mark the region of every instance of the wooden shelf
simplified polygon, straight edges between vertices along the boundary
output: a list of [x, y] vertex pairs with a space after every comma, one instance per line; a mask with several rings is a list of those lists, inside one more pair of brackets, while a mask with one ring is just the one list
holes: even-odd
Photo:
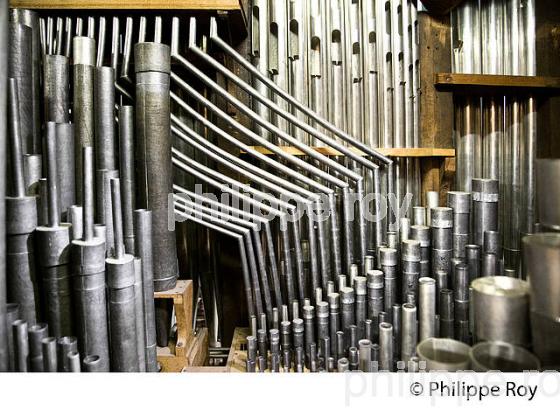
[[470, 74], [448, 73], [435, 73], [435, 86], [440, 91], [467, 92], [471, 94], [474, 92], [481, 94], [491, 93], [508, 94], [539, 93], [545, 93], [560, 94], [560, 77], [528, 76], [494, 75]]
[[[455, 149], [431, 148], [378, 148], [375, 150], [384, 155], [391, 157], [455, 157]], [[343, 155], [335, 149], [328, 147], [314, 147], [315, 151], [322, 153], [323, 155], [334, 156], [338, 156]], [[290, 146], [281, 146], [282, 151], [295, 156], [304, 156], [305, 154], [297, 148]], [[265, 155], [270, 155], [274, 153], [261, 146], [252, 146], [252, 148]], [[360, 150], [354, 149], [350, 149], [359, 155], [364, 155]]]
[[165, 10], [241, 10], [240, 0], [125, 0], [127, 1], [119, 0], [11, 0], [10, 6], [16, 8], [43, 9], [132, 9], [154, 10], [156, 9]]

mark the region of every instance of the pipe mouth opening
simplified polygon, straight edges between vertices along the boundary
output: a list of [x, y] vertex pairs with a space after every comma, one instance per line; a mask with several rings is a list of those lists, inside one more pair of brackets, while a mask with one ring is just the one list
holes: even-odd
[[444, 364], [454, 365], [458, 365], [469, 362], [469, 355], [470, 347], [464, 343], [452, 339], [434, 338], [429, 338], [420, 343], [417, 348], [418, 355], [423, 359]]
[[416, 308], [416, 306], [414, 304], [410, 303], [406, 303], [402, 305], [403, 310], [415, 310]]
[[38, 332], [47, 329], [48, 325], [45, 323], [38, 323], [34, 325], [33, 324], [30, 328], [29, 326], [29, 332]]
[[381, 329], [388, 330], [392, 330], [392, 326], [391, 324], [386, 322], [383, 322], [379, 325]]
[[70, 344], [77, 343], [77, 338], [73, 336], [65, 336], [58, 339], [58, 344]]
[[486, 295], [510, 297], [521, 297], [529, 295], [529, 284], [525, 281], [518, 279], [505, 276], [495, 276], [491, 277], [487, 277], [479, 278], [472, 282], [472, 286], [475, 291]]
[[92, 364], [100, 361], [100, 356], [96, 355], [90, 355], [83, 359], [84, 364]]
[[476, 345], [471, 349], [470, 356], [474, 369], [481, 371], [489, 371], [493, 370], [505, 372], [509, 372], [536, 371], [540, 369], [540, 363], [537, 357], [527, 350], [518, 346], [502, 342], [484, 342]]

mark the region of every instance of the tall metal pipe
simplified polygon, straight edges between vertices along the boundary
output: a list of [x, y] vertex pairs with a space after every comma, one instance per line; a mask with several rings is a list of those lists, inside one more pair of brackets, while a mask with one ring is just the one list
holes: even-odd
[[33, 134], [34, 130], [33, 103], [33, 84], [32, 69], [33, 65], [32, 42], [32, 29], [25, 25], [11, 20], [9, 24], [9, 35], [10, 41], [9, 45], [8, 68], [8, 76], [16, 80], [17, 84], [18, 102], [18, 110], [21, 120], [21, 129], [22, 153], [27, 154], [34, 153], [34, 138]]
[[31, 325], [35, 324], [39, 309], [39, 298], [34, 259], [33, 233], [37, 226], [37, 205], [35, 196], [27, 196], [25, 188], [22, 149], [22, 144], [18, 98], [17, 83], [15, 79], [10, 78], [8, 91], [9, 97], [8, 117], [12, 184], [11, 194], [5, 198], [7, 246], [6, 253], [7, 285], [9, 301], [20, 304], [21, 318]]
[[40, 100], [41, 90], [40, 84], [41, 76], [41, 56], [40, 39], [39, 20], [37, 12], [31, 10], [18, 8], [12, 8], [10, 11], [10, 20], [21, 24], [30, 28], [31, 32], [31, 53], [32, 57], [31, 74], [32, 81], [31, 84], [31, 100], [33, 147], [33, 153], [42, 153], [41, 140], [41, 104]]
[[120, 106], [118, 114], [119, 124], [119, 145], [120, 161], [119, 159], [123, 207], [123, 214], [125, 246], [127, 253], [133, 254], [135, 249], [134, 236], [134, 227], [133, 212], [136, 208], [135, 204], [136, 200], [134, 144], [134, 114], [133, 107], [129, 106]]
[[172, 176], [169, 94], [170, 50], [167, 45], [155, 43], [140, 43], [135, 45], [136, 95], [136, 128], [138, 143], [137, 159], [142, 183], [138, 183], [140, 205], [152, 211], [154, 283], [154, 291], [172, 290], [176, 283], [178, 268], [175, 234], [167, 229], [167, 197], [172, 191]]
[[46, 144], [47, 148], [48, 180], [48, 218], [46, 225], [36, 228], [36, 238], [38, 246], [38, 262], [41, 267], [43, 282], [43, 290], [47, 312], [47, 322], [53, 336], [60, 337], [73, 335], [73, 310], [71, 304], [71, 279], [69, 267], [70, 251], [70, 226], [60, 222], [60, 218], [58, 182], [58, 165], [56, 157], [56, 126], [55, 122], [48, 122], [47, 127]]
[[136, 210], [134, 213], [134, 231], [136, 239], [135, 244], [135, 255], [142, 260], [142, 275], [145, 322], [146, 339], [145, 343], [146, 347], [146, 372], [157, 372], [156, 347], [155, 311], [154, 302], [153, 260], [152, 231], [152, 212], [145, 210]]
[[117, 142], [115, 134], [115, 76], [112, 67], [96, 67], [94, 70], [94, 116], [95, 130], [94, 134], [95, 144], [95, 156], [96, 170], [113, 170], [117, 169], [118, 161]]
[[95, 130], [94, 113], [94, 70], [96, 59], [96, 43], [94, 39], [87, 37], [76, 36], [73, 40], [73, 82], [74, 86], [73, 99], [73, 121], [75, 125], [76, 141], [75, 149], [76, 151], [76, 188], [77, 202], [81, 203], [83, 199], [82, 186], [82, 171], [83, 167], [82, 162], [82, 149], [86, 146], [94, 146], [94, 134]]
[[434, 279], [430, 278], [421, 278], [419, 286], [419, 336], [418, 341], [421, 342], [424, 340], [435, 336], [435, 326], [436, 304], [436, 283]]
[[114, 256], [106, 259], [109, 315], [109, 328], [111, 356], [111, 370], [118, 372], [139, 372], [139, 367], [137, 344], [137, 337], [134, 283], [135, 279], [134, 260], [133, 256], [125, 253], [123, 238], [121, 201], [120, 196], [120, 184], [118, 179], [111, 179], [112, 208], [114, 229]]
[[105, 260], [106, 243], [104, 238], [95, 237], [93, 231], [93, 173], [94, 163], [92, 147], [83, 147], [83, 206], [84, 211], [83, 222], [83, 236], [71, 242], [74, 304], [76, 309], [77, 334], [81, 352], [86, 356], [95, 355], [99, 357], [101, 368], [105, 371], [109, 371], [109, 343], [107, 306], [106, 295]]
[[65, 123], [69, 122], [70, 111], [69, 106], [70, 101], [69, 94], [69, 64], [68, 60], [65, 56], [57, 55], [45, 55], [43, 58], [43, 83], [44, 105], [44, 115], [46, 121], [53, 121], [59, 123]]
[[69, 123], [57, 123], [56, 127], [57, 143], [57, 154], [56, 158], [58, 162], [57, 173], [58, 171], [58, 178], [61, 214], [64, 221], [68, 221], [68, 209], [76, 203], [76, 195], [75, 186], [76, 182], [75, 167], [75, 144], [74, 125]]

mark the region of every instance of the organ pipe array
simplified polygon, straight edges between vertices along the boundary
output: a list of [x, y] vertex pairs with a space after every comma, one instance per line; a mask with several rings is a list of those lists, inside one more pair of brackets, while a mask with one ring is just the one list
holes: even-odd
[[[536, 115], [536, 101], [534, 97], [496, 96], [481, 98], [469, 95], [455, 98], [455, 143], [457, 151], [457, 189], [470, 191], [472, 178], [496, 179], [500, 181], [500, 196], [503, 200], [500, 210], [500, 228], [504, 249], [505, 267], [520, 270], [521, 237], [525, 234], [534, 232], [536, 220], [535, 203]], [[536, 75], [535, 36], [535, 5], [533, 0], [493, 0], [481, 2], [474, 0], [468, 0], [452, 12], [453, 53], [452, 58], [454, 72], [476, 74]]]

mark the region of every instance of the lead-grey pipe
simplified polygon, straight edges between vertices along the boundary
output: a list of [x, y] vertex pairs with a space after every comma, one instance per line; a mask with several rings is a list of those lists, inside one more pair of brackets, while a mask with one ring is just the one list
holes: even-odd
[[76, 314], [77, 334], [81, 352], [85, 355], [97, 355], [100, 359], [100, 366], [103, 370], [108, 372], [110, 367], [109, 352], [108, 316], [106, 298], [106, 279], [105, 258], [106, 244], [104, 238], [94, 237], [93, 230], [93, 173], [94, 169], [93, 151], [91, 147], [83, 147], [83, 154], [83, 204], [84, 214], [82, 230], [85, 237], [73, 240], [71, 249], [72, 255], [73, 289], [75, 310]]
[[136, 188], [135, 177], [134, 134], [134, 110], [132, 106], [120, 106], [118, 113], [119, 133], [119, 159], [121, 186], [122, 191], [124, 232], [125, 246], [126, 252], [133, 255], [135, 247], [133, 211], [136, 209]]
[[137, 335], [134, 285], [135, 277], [133, 256], [125, 253], [122, 232], [122, 215], [120, 195], [120, 184], [118, 179], [111, 179], [111, 189], [113, 220], [115, 234], [114, 239], [115, 257], [106, 258], [108, 297], [111, 370], [117, 372], [139, 372], [137, 345]]
[[43, 58], [43, 74], [44, 106], [44, 115], [46, 121], [53, 121], [59, 123], [68, 123], [70, 114], [69, 105], [70, 101], [69, 92], [69, 64], [68, 60], [65, 56], [57, 55], [45, 55]]
[[115, 79], [112, 67], [96, 67], [94, 70], [94, 113], [95, 133], [94, 131], [96, 168], [98, 170], [113, 170], [117, 169], [118, 160], [117, 151], [117, 142], [115, 132], [115, 89], [114, 85]]
[[167, 225], [167, 197], [172, 191], [172, 172], [170, 122], [170, 77], [170, 51], [167, 45], [155, 43], [139, 43], [134, 46], [136, 81], [136, 128], [138, 145], [137, 158], [139, 173], [138, 194], [141, 206], [152, 211], [153, 239], [154, 291], [170, 290], [175, 286], [178, 274], [178, 265], [175, 234], [169, 231]]
[[73, 95], [73, 122], [75, 125], [76, 144], [75, 142], [76, 158], [76, 199], [79, 204], [83, 201], [82, 184], [83, 175], [82, 174], [83, 167], [82, 162], [82, 148], [88, 146], [94, 146], [94, 133], [95, 129], [94, 112], [94, 70], [96, 55], [96, 44], [94, 39], [87, 37], [78, 36], [73, 38], [73, 82], [74, 86]]
[[41, 340], [42, 349], [43, 365], [43, 372], [58, 372], [57, 350], [56, 338], [52, 337], [46, 337]]
[[29, 346], [29, 355], [30, 371], [35, 372], [43, 372], [44, 368], [43, 357], [42, 344], [42, 340], [48, 337], [48, 325], [44, 323], [39, 323], [28, 328]]
[[32, 68], [33, 64], [32, 45], [32, 28], [14, 21], [13, 21], [8, 24], [9, 30], [9, 55], [7, 59], [8, 65], [8, 76], [15, 79], [17, 83], [18, 93], [18, 111], [21, 118], [21, 130], [22, 152], [25, 154], [40, 152], [35, 150], [33, 133], [34, 122], [33, 113], [33, 87]]
[[19, 106], [18, 101], [17, 83], [15, 79], [10, 78], [8, 83], [9, 105], [8, 113], [12, 186], [12, 192], [5, 198], [6, 214], [6, 222], [5, 227], [8, 240], [5, 251], [7, 278], [7, 289], [10, 301], [20, 304], [21, 317], [31, 325], [35, 324], [39, 309], [39, 298], [34, 259], [34, 248], [33, 244], [34, 232], [37, 226], [37, 211], [36, 196], [27, 196], [25, 187], [22, 150], [21, 142]]
[[419, 335], [418, 342], [422, 342], [424, 340], [435, 336], [436, 295], [436, 283], [434, 279], [425, 277], [427, 278], [421, 278], [419, 282]]
[[148, 210], [136, 210], [134, 213], [134, 229], [136, 241], [135, 242], [135, 255], [141, 259], [142, 263], [143, 298], [145, 317], [145, 359], [147, 372], [157, 372], [158, 367], [157, 362], [156, 340], [154, 292], [153, 287], [153, 255], [152, 232], [152, 213]]
[[13, 332], [14, 344], [15, 366], [15, 371], [20, 372], [28, 372], [29, 366], [29, 353], [28, 330], [28, 325], [26, 321], [22, 320], [17, 320], [12, 323], [11, 329]]

